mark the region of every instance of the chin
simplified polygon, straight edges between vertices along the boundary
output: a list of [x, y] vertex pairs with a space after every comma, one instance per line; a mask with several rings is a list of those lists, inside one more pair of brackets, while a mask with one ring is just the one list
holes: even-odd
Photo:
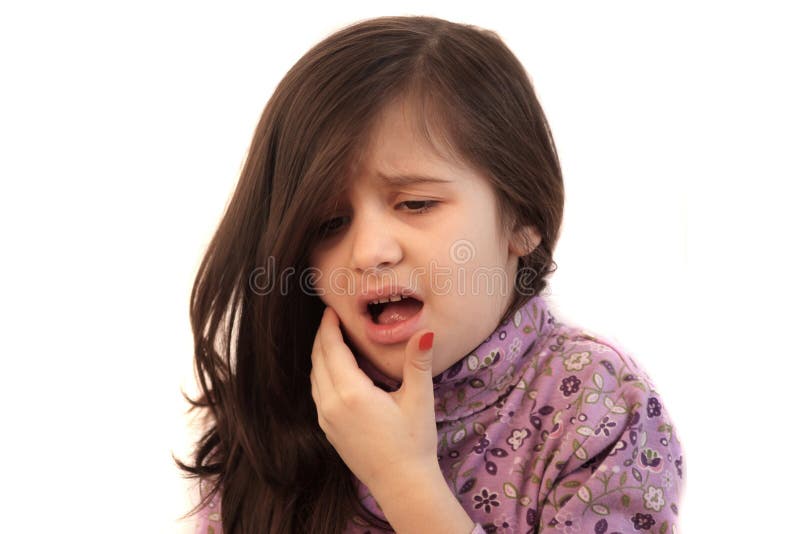
[[400, 382], [403, 376], [403, 363], [401, 362], [396, 366], [392, 366], [391, 368], [387, 369], [383, 367], [377, 367], [382, 374], [391, 379]]

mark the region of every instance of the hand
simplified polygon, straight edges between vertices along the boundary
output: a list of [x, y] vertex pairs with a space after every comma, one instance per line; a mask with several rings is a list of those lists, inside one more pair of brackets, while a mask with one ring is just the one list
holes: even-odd
[[358, 366], [353, 354], [343, 340], [338, 316], [332, 308], [326, 307], [315, 338], [312, 350], [311, 392], [317, 409], [319, 424], [328, 439], [351, 470], [373, 493], [391, 493], [390, 487], [402, 492], [420, 483], [420, 477], [441, 476], [437, 459], [437, 435], [435, 421], [432, 376], [433, 349], [419, 350], [419, 342], [428, 331], [417, 332], [406, 342], [402, 386], [395, 392], [388, 393], [374, 386], [371, 380]]

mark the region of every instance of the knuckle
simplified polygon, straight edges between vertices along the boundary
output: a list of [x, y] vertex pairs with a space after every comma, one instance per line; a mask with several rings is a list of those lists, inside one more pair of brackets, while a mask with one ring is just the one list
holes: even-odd
[[321, 430], [322, 428], [323, 432], [327, 433], [329, 429], [327, 423], [327, 422], [324, 417], [318, 415], [317, 420], [318, 424]]
[[318, 407], [318, 413], [321, 418], [328, 419], [335, 416], [336, 408], [335, 404], [329, 400], [322, 400]]
[[353, 389], [349, 389], [341, 391], [340, 395], [342, 402], [346, 407], [356, 407], [362, 404], [363, 400], [363, 396], [359, 390]]

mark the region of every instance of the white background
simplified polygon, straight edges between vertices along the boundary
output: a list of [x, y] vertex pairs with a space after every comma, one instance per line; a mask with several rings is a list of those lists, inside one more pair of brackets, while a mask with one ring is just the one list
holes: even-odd
[[798, 358], [796, 257], [799, 105], [797, 15], [778, 2], [670, 3], [645, 8], [638, 2], [534, 4], [415, 2], [396, 3], [335, 2], [320, 8], [299, 2], [277, 9], [264, 3], [89, 2], [5, 3], [0, 8], [0, 205], [3, 258], [0, 292], [2, 305], [2, 494], [3, 524], [8, 532], [189, 532], [175, 519], [188, 509], [187, 487], [169, 456], [187, 454], [191, 441], [179, 388], [192, 391], [192, 341], [188, 317], [189, 293], [198, 263], [233, 188], [258, 117], [280, 78], [308, 48], [337, 28], [359, 19], [388, 14], [428, 14], [496, 30], [527, 68], [552, 127], [563, 167], [568, 200], [550, 299], [562, 318], [618, 340], [642, 363], [661, 390], [684, 445], [688, 485], [681, 509], [684, 532], [781, 532], [795, 529], [797, 458], [795, 435]]

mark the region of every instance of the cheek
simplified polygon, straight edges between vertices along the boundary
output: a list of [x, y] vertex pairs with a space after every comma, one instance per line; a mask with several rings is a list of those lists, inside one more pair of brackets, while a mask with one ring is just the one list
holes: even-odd
[[[303, 277], [303, 284], [306, 290], [313, 292], [326, 306], [332, 306], [332, 294], [329, 281], [328, 272], [318, 261], [310, 261], [309, 264], [310, 275], [307, 277]], [[317, 258], [312, 258], [312, 260], [317, 260]]]

